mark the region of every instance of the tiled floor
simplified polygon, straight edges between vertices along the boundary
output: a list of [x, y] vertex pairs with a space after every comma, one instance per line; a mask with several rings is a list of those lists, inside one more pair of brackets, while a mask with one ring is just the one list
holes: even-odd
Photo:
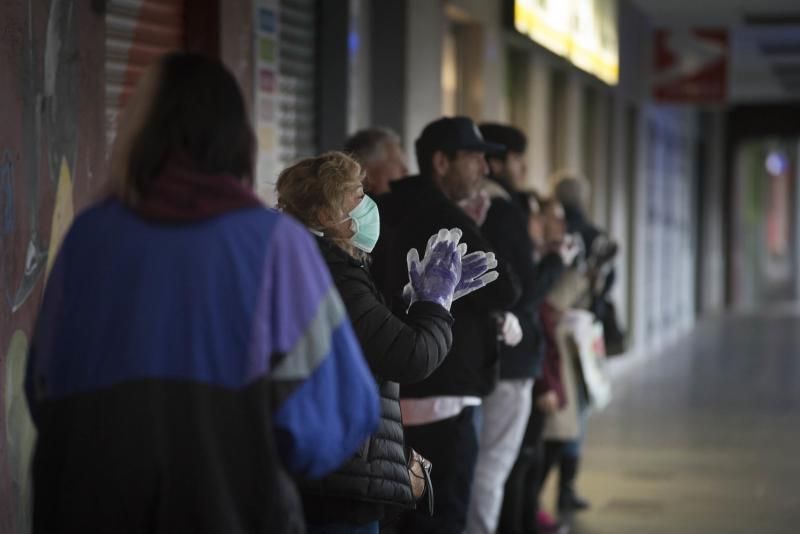
[[800, 534], [800, 315], [784, 312], [741, 315], [703, 321], [691, 335], [670, 347], [663, 354], [639, 360], [615, 380], [615, 400], [605, 412], [591, 416], [584, 466], [579, 481], [580, 491], [593, 502], [593, 508], [576, 518], [571, 532], [578, 534], [646, 534], [697, 533]]

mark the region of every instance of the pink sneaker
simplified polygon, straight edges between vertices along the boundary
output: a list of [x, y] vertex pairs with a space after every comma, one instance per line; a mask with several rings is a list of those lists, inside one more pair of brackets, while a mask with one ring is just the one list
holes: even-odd
[[550, 514], [543, 510], [539, 510], [537, 513], [537, 526], [540, 531], [544, 533], [554, 532], [558, 532], [560, 528], [560, 525]]

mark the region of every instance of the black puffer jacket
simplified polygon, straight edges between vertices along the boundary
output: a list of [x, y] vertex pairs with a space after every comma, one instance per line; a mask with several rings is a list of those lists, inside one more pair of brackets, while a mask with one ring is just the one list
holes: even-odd
[[395, 315], [384, 303], [365, 266], [327, 239], [318, 237], [318, 244], [347, 310], [365, 356], [380, 388], [382, 409], [382, 418], [378, 430], [364, 446], [358, 455], [334, 473], [319, 481], [304, 481], [301, 485], [306, 516], [310, 523], [346, 522], [363, 523], [379, 519], [383, 516], [383, 505], [414, 506], [406, 464], [402, 423], [399, 402], [399, 383], [419, 381], [431, 374], [444, 360], [452, 345], [452, 316], [440, 305], [429, 302], [416, 302], [408, 312]]

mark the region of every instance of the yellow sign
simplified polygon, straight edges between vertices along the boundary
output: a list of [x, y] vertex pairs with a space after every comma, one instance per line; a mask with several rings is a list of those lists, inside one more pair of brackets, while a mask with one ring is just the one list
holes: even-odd
[[65, 157], [62, 157], [57, 188], [55, 204], [51, 224], [51, 229], [46, 270], [46, 277], [47, 279], [53, 266], [63, 239], [67, 232], [74, 218], [73, 185], [70, 171], [68, 163]]
[[597, 77], [610, 85], [618, 83], [619, 67], [617, 0], [514, 0], [514, 21], [515, 29], [553, 52], [566, 58], [577, 67]]

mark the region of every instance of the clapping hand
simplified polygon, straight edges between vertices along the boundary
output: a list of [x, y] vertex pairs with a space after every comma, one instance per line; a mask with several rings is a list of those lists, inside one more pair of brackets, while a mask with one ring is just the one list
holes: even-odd
[[458, 244], [463, 232], [457, 228], [450, 230], [443, 229], [429, 238], [424, 258], [420, 260], [418, 251], [412, 248], [407, 255], [409, 282], [403, 290], [403, 296], [409, 305], [418, 300], [437, 302], [449, 310], [452, 302], [491, 283], [499, 277], [498, 272], [491, 270], [497, 267], [497, 261], [493, 253], [478, 251], [467, 254], [467, 247], [465, 243]]
[[[462, 259], [462, 271], [461, 278], [456, 288], [453, 299], [456, 300], [485, 286], [497, 279], [499, 275], [496, 271], [490, 270], [497, 267], [497, 261], [493, 252], [488, 253], [481, 251], [477, 251], [464, 255]], [[466, 253], [466, 243], [460, 246]]]
[[421, 261], [416, 248], [412, 248], [407, 255], [407, 262], [409, 277], [409, 283], [403, 291], [409, 304], [419, 300], [435, 302], [449, 310], [452, 303], [455, 289], [462, 276], [462, 258], [464, 247], [457, 244], [462, 235], [462, 231], [457, 228], [450, 230], [442, 229], [428, 240], [424, 257]]

